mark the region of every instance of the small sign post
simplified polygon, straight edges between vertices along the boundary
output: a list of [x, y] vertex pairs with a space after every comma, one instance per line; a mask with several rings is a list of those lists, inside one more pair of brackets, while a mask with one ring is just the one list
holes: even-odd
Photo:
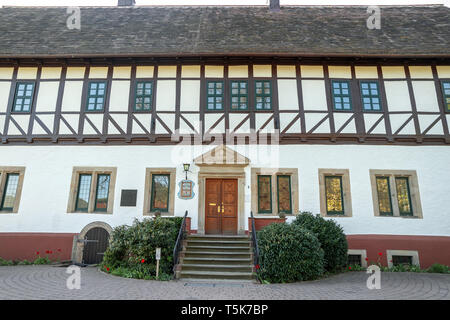
[[156, 277], [158, 280], [159, 272], [159, 262], [161, 255], [161, 248], [156, 248], [156, 258], [157, 262], [156, 267]]

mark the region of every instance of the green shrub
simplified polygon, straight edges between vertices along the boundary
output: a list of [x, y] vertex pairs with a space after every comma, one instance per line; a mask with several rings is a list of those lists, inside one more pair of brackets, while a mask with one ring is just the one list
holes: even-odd
[[341, 226], [337, 224], [334, 220], [327, 220], [318, 215], [314, 216], [311, 212], [301, 212], [292, 223], [312, 231], [317, 237], [324, 252], [325, 264], [324, 266], [326, 271], [335, 272], [343, 270], [346, 266], [347, 262], [347, 256], [348, 246], [346, 237]]
[[258, 277], [265, 282], [279, 283], [318, 279], [322, 275], [324, 271], [323, 265], [324, 261], [324, 253], [316, 236], [310, 231], [293, 224], [279, 223], [275, 223], [267, 226], [262, 229], [257, 234], [260, 253], [260, 265]]
[[[142, 221], [135, 219], [132, 226], [128, 226], [124, 225], [114, 228], [112, 235], [112, 240], [109, 247], [106, 251], [102, 263], [102, 269], [113, 274], [131, 278], [148, 279], [155, 276], [156, 272], [156, 265], [155, 252], [157, 247], [161, 247], [160, 274], [172, 274], [173, 264], [173, 250], [181, 223], [182, 218], [167, 218], [158, 217], [151, 219], [145, 219]], [[110, 268], [109, 272], [106, 268]]]
[[14, 265], [13, 261], [9, 260], [6, 260], [0, 257], [0, 266], [9, 266]]
[[51, 261], [47, 256], [43, 257], [40, 257], [40, 256], [34, 260], [33, 264], [37, 265], [50, 264], [51, 262]]
[[433, 273], [450, 273], [450, 267], [448, 266], [437, 263], [435, 263], [426, 270], [426, 272]]

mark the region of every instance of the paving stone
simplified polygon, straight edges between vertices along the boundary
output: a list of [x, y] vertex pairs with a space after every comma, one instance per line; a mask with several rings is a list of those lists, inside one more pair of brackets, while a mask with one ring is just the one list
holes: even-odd
[[81, 268], [81, 290], [68, 290], [65, 283], [69, 275], [65, 273], [66, 268], [57, 268], [49, 266], [9, 266], [0, 268], [0, 299], [5, 300], [27, 299], [32, 300], [38, 299], [87, 300], [100, 300], [117, 299], [121, 300], [162, 299], [193, 299], [204, 300], [211, 299], [226, 300], [257, 299], [280, 300], [315, 299], [328, 299], [345, 300], [354, 299], [363, 300], [386, 299], [428, 299], [435, 300], [439, 299], [450, 300], [450, 275], [442, 274], [414, 273], [381, 273], [381, 290], [369, 290], [366, 286], [368, 275], [364, 272], [348, 272], [319, 280], [285, 284], [232, 283], [210, 282], [187, 282], [179, 280], [169, 281], [158, 281], [131, 279], [123, 278], [104, 273], [93, 267]]

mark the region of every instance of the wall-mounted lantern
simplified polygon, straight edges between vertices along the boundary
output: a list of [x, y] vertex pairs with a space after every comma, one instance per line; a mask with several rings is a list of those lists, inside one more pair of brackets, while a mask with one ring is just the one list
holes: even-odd
[[187, 172], [189, 172], [190, 164], [188, 163], [184, 163], [183, 166], [184, 170], [186, 174], [186, 181], [187, 179]]

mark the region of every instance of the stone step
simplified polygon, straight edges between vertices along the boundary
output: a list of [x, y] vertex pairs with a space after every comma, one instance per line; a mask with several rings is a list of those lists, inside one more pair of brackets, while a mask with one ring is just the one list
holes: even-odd
[[187, 245], [188, 247], [201, 246], [221, 246], [226, 247], [224, 246], [235, 247], [243, 246], [247, 247], [251, 246], [251, 242], [247, 240], [217, 240], [201, 239], [197, 239], [193, 240], [187, 240]]
[[251, 257], [251, 253], [250, 251], [246, 252], [241, 252], [229, 251], [225, 252], [215, 251], [191, 251], [187, 250], [185, 253], [185, 257], [190, 258], [214, 258], [212, 259], [219, 258], [231, 258], [250, 259]]
[[194, 264], [215, 264], [224, 265], [243, 264], [247, 264], [251, 265], [252, 261], [250, 257], [248, 258], [236, 258], [232, 257], [218, 258], [212, 258], [192, 257], [186, 257], [183, 259], [183, 263]]
[[187, 264], [183, 263], [182, 267], [182, 271], [201, 271], [224, 272], [252, 272], [252, 266], [248, 264], [237, 264], [231, 265], [221, 264], [223, 265], [217, 264]]
[[186, 240], [216, 240], [220, 241], [225, 240], [237, 240], [248, 241], [250, 240], [249, 236], [245, 235], [188, 235]]
[[233, 279], [237, 280], [242, 279], [249, 280], [253, 279], [253, 274], [250, 272], [223, 272], [203, 271], [180, 271], [180, 278], [184, 280], [187, 279]]
[[211, 246], [207, 245], [189, 246], [189, 244], [186, 248], [186, 252], [200, 251], [219, 252], [250, 252], [251, 247], [247, 246]]

